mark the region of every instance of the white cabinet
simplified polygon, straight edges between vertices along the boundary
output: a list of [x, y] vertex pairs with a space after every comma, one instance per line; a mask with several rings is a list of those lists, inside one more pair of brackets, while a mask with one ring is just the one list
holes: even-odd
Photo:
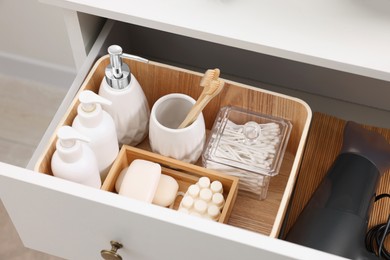
[[[175, 39], [170, 42], [174, 52], [167, 52], [168, 56], [176, 53], [184, 56], [193, 52], [192, 63], [197, 58], [204, 57], [211, 63], [216, 63], [219, 59], [223, 59], [225, 73], [242, 78], [273, 84], [272, 90], [301, 98], [309, 102], [314, 110], [369, 124], [389, 128], [388, 117], [390, 113], [390, 104], [387, 97], [390, 96], [390, 50], [390, 36], [388, 28], [390, 28], [390, 3], [386, 0], [380, 0], [367, 2], [328, 0], [313, 1], [309, 0], [290, 1], [242, 0], [231, 1], [219, 0], [160, 1], [148, 0], [114, 0], [110, 1], [84, 0], [39, 0], [46, 3], [60, 7], [67, 11], [66, 22], [77, 61], [86, 57], [78, 53], [84, 48], [83, 39], [83, 30], [89, 26], [89, 22], [85, 23], [77, 18], [80, 14], [107, 18], [142, 27], [170, 33], [172, 38], [178, 35], [194, 40], [201, 40], [217, 45], [208, 56], [203, 56], [203, 44], [187, 48], [187, 42], [177, 43]], [[131, 41], [143, 41], [143, 47], [154, 46], [155, 51], [160, 49], [160, 38], [149, 38], [144, 34], [139, 37], [130, 33]], [[233, 59], [240, 71], [226, 71]], [[226, 46], [233, 47], [228, 50], [224, 49]], [[237, 54], [236, 50], [246, 50]], [[355, 104], [364, 106], [363, 110]], [[257, 58], [251, 59], [254, 54]]]
[[390, 53], [388, 49], [390, 42], [390, 35], [388, 31], [390, 24], [390, 3], [385, 0], [380, 0], [369, 2], [361, 2], [351, 1], [341, 2], [337, 0], [319, 1], [314, 2], [309, 0], [291, 1], [276, 0], [272, 1], [258, 0], [227, 1], [219, 0], [182, 1], [178, 0], [162, 1], [146, 0], [142, 1], [132, 0], [123, 1], [119, 0], [106, 1], [100, 0], [40, 0], [46, 3], [58, 6], [67, 10], [85, 13], [181, 35], [274, 56], [379, 79], [390, 81]]
[[[129, 200], [108, 192], [97, 190], [24, 169], [0, 163], [0, 196], [25, 246], [69, 259], [99, 259], [101, 249], [110, 249], [110, 240], [116, 240], [124, 245], [118, 252], [125, 259], [328, 259], [337, 259], [338, 257], [232, 226], [179, 215], [170, 210]], [[363, 11], [363, 5], [352, 9], [349, 2], [337, 7], [338, 1], [330, 1], [322, 14], [332, 13], [334, 28], [339, 29], [339, 21], [344, 20], [347, 13], [351, 19], [351, 34], [342, 34], [341, 30], [327, 30], [329, 16], [316, 16], [315, 7], [306, 1], [290, 6], [294, 10], [302, 11], [302, 15], [285, 6], [285, 1], [272, 1], [272, 9], [282, 11], [274, 16], [263, 8], [266, 1], [201, 1], [192, 1], [187, 5], [185, 1], [128, 1], [122, 6], [122, 1], [112, 1], [80, 0], [76, 1], [58, 0], [42, 0], [71, 10], [67, 13], [68, 25], [77, 21], [77, 11], [96, 15], [173, 33], [172, 37], [178, 34], [221, 44], [221, 49], [227, 45], [246, 50], [245, 58], [251, 56], [252, 52], [266, 54], [260, 57], [266, 59], [269, 55], [315, 65], [357, 74], [386, 81], [390, 80], [388, 44], [390, 40], [389, 35], [381, 33], [390, 23], [389, 17], [377, 10], [390, 10], [388, 2], [376, 0], [374, 9]], [[85, 60], [82, 32], [69, 30], [77, 63], [80, 68], [75, 80], [40, 144], [28, 167], [32, 169], [90, 69], [98, 57], [105, 53], [109, 44], [126, 42], [135, 49], [137, 40], [126, 34], [111, 34], [114, 23], [108, 21]], [[380, 108], [389, 109], [385, 93], [390, 90], [381, 82], [376, 90], [384, 100], [374, 99]], [[251, 70], [244, 71], [246, 79], [251, 79], [262, 71], [267, 71], [267, 67], [252, 66]], [[277, 30], [285, 28], [278, 23], [281, 19], [274, 23], [274, 17], [284, 17], [293, 22], [288, 24], [289, 31]], [[170, 60], [170, 55], [176, 55], [171, 61], [175, 64], [177, 55], [183, 55], [177, 47], [174, 52], [167, 53], [163, 60]], [[354, 94], [360, 91], [347, 92], [349, 101], [366, 102]], [[187, 53], [195, 59], [202, 50], [202, 43], [195, 49]], [[140, 43], [157, 45], [161, 43], [144, 35], [148, 41]], [[334, 48], [326, 48], [327, 39], [333, 39]], [[312, 18], [313, 23], [309, 26], [302, 17]], [[362, 27], [368, 35], [360, 42]], [[369, 51], [356, 53], [356, 45]], [[327, 88], [321, 88], [321, 95], [328, 95]], [[236, 49], [231, 49], [233, 57], [237, 57]], [[270, 26], [253, 26], [255, 22]], [[361, 14], [365, 14], [366, 20], [361, 20]], [[213, 64], [212, 60], [206, 60], [207, 64]], [[337, 95], [342, 95], [337, 87]], [[187, 57], [181, 57], [182, 63]], [[189, 62], [186, 66], [195, 66]], [[234, 36], [233, 31], [240, 33]]]
[[[116, 240], [124, 245], [118, 252], [125, 259], [299, 259], [338, 259], [338, 257], [232, 226], [179, 215], [170, 210], [129, 200], [108, 192], [97, 190], [10, 165], [0, 163], [0, 196], [25, 246], [69, 259], [99, 259], [101, 249], [110, 249], [110, 240]], [[67, 13], [68, 25], [76, 21], [77, 11], [134, 24], [217, 43], [248, 50], [244, 55], [250, 55], [254, 52], [265, 54], [283, 58], [374, 78], [388, 82], [390, 78], [388, 45], [390, 41], [389, 34], [384, 34], [390, 23], [386, 10], [390, 10], [389, 1], [375, 1], [373, 8], [366, 7], [361, 3], [345, 3], [339, 7], [340, 1], [329, 1], [330, 5], [315, 6], [306, 1], [286, 6], [286, 1], [272, 1], [272, 10], [281, 10], [275, 16], [266, 12], [265, 1], [206, 1], [192, 1], [188, 4], [184, 1], [127, 1], [123, 7], [122, 1], [112, 1], [80, 0], [76, 1], [58, 0], [42, 0], [71, 10]], [[33, 168], [91, 67], [99, 56], [103, 55], [109, 44], [135, 41], [131, 35], [109, 35], [114, 25], [108, 21], [85, 60], [81, 31], [69, 31], [77, 63], [80, 68], [76, 78], [41, 142], [28, 167]], [[388, 109], [387, 95], [382, 95], [390, 89], [382, 82], [376, 90], [380, 95], [375, 100], [379, 108]], [[352, 33], [342, 34], [341, 21], [346, 21], [346, 14], [352, 20], [349, 24]], [[261, 70], [268, 71], [265, 67], [244, 72], [248, 80]], [[360, 91], [346, 92], [350, 101], [365, 102], [354, 95]], [[281, 20], [273, 17], [283, 17], [292, 22], [286, 27], [280, 25]], [[333, 40], [334, 49], [325, 46], [329, 39]], [[199, 48], [189, 55], [195, 56], [203, 49]], [[334, 17], [332, 30], [327, 20]], [[320, 7], [322, 15], [318, 16], [314, 10]], [[313, 24], [304, 23], [307, 18], [312, 18]], [[322, 88], [320, 94], [327, 95], [326, 88]], [[255, 22], [269, 26], [253, 26]], [[159, 45], [158, 41], [144, 43]], [[163, 57], [167, 60], [174, 52]], [[359, 47], [368, 51], [359, 52]], [[343, 95], [336, 88], [337, 95]], [[362, 38], [361, 32], [368, 34]], [[283, 28], [292, 29], [286, 32]], [[214, 61], [207, 60], [209, 65]]]
[[[0, 163], [0, 196], [25, 246], [68, 259], [99, 259], [101, 250], [111, 248], [109, 241], [113, 240], [122, 243], [124, 247], [117, 251], [125, 259], [260, 259], [330, 259], [338, 257], [273, 238], [254, 232], [228, 225], [182, 215], [172, 210], [127, 199], [112, 193], [94, 189], [22, 168]], [[56, 128], [92, 65], [111, 42], [108, 37], [114, 23], [108, 22], [101, 33], [47, 131], [30, 163], [29, 168], [33, 166], [52, 136]], [[292, 166], [295, 170], [299, 165], [299, 158]], [[281, 199], [288, 204], [289, 194]], [[309, 124], [305, 124], [304, 131], [308, 131]]]

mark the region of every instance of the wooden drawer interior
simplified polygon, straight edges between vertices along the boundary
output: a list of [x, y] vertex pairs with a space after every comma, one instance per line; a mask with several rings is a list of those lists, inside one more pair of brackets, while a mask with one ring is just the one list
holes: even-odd
[[[281, 167], [280, 173], [271, 179], [266, 200], [260, 201], [238, 193], [227, 224], [243, 228], [273, 237], [278, 236], [286, 209], [289, 201], [297, 175], [311, 119], [311, 110], [305, 103], [298, 99], [226, 80], [225, 86], [221, 93], [209, 103], [203, 111], [207, 130], [211, 129], [218, 112], [221, 107], [229, 105], [236, 106], [256, 112], [283, 118], [289, 120], [293, 127]], [[139, 82], [143, 89], [151, 107], [158, 98], [169, 93], [184, 93], [197, 99], [203, 89], [198, 85], [203, 75], [198, 73], [154, 62], [143, 63], [128, 59], [124, 59]], [[98, 60], [90, 72], [63, 118], [58, 126], [70, 125], [77, 114], [78, 96], [81, 91], [88, 89], [97, 93], [104, 75], [105, 67], [110, 63], [107, 55]], [[55, 150], [56, 133], [53, 133], [46, 148], [37, 162], [35, 170], [42, 173], [52, 175], [50, 164], [51, 158]], [[137, 147], [142, 149], [149, 150], [147, 139]]]

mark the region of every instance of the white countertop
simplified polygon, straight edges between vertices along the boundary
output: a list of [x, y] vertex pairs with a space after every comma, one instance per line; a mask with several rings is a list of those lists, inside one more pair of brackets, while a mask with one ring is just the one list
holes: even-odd
[[63, 0], [40, 0], [43, 2], [69, 9], [112, 19], [213, 42], [297, 61], [352, 73], [383, 80], [390, 81], [390, 0], [208, 0]]

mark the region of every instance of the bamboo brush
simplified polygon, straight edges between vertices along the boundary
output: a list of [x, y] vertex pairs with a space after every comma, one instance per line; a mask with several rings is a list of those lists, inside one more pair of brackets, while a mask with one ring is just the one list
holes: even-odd
[[208, 85], [206, 82], [204, 89], [199, 97], [197, 101], [191, 109], [184, 120], [179, 126], [178, 129], [184, 128], [190, 125], [194, 122], [205, 107], [212, 99], [222, 91], [224, 84], [223, 80], [217, 79], [212, 79], [209, 83]]
[[[199, 105], [200, 101], [204, 98], [206, 94], [209, 90], [207, 88], [211, 83], [213, 80], [217, 80], [219, 78], [220, 74], [220, 70], [217, 68], [215, 69], [208, 69], [205, 73], [200, 82], [200, 86], [204, 88], [197, 101], [194, 106], [195, 106]], [[179, 127], [180, 129], [180, 126]]]

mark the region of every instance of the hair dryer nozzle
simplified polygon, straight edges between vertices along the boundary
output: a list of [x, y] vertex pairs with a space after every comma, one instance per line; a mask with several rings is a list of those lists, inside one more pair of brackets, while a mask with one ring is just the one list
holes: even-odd
[[364, 157], [373, 163], [378, 169], [381, 174], [382, 175], [386, 170], [390, 168], [390, 143], [382, 135], [378, 133], [364, 128], [360, 125], [354, 122], [350, 121], [346, 125], [344, 130], [343, 143], [342, 148], [340, 153], [354, 153]]

